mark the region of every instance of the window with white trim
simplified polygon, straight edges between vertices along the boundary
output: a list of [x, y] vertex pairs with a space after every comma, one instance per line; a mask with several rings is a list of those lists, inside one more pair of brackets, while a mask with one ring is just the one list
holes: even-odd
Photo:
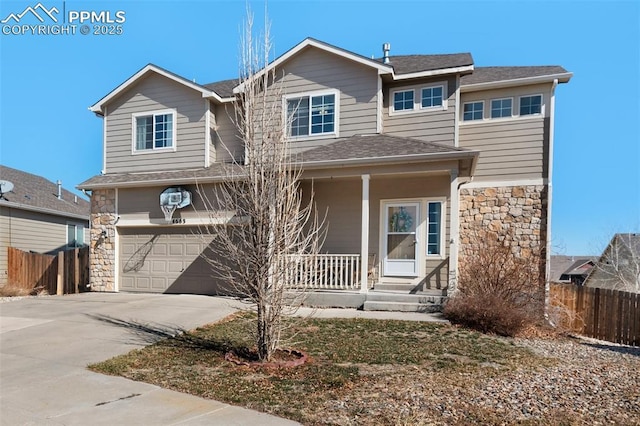
[[427, 203], [427, 255], [436, 256], [442, 255], [442, 223], [443, 201], [433, 201]]
[[432, 87], [428, 87], [422, 88], [421, 93], [421, 107], [424, 108], [441, 107], [443, 104], [443, 100], [444, 86], [434, 86]]
[[484, 101], [479, 101], [475, 102], [464, 103], [463, 108], [463, 121], [481, 120], [483, 119]]
[[135, 151], [143, 151], [172, 148], [175, 146], [175, 113], [170, 111], [163, 111], [163, 112], [144, 114], [134, 114], [134, 145]]
[[540, 114], [542, 105], [542, 95], [535, 95], [531, 96], [524, 96], [520, 97], [520, 116], [529, 115]]
[[394, 92], [394, 108], [393, 106], [394, 111], [405, 111], [414, 109], [414, 90], [407, 90], [403, 91]]
[[511, 98], [505, 98], [501, 99], [495, 99], [491, 100], [491, 118], [495, 118], [512, 117], [512, 104], [513, 102]]
[[286, 99], [288, 131], [289, 137], [298, 137], [315, 135], [332, 134], [336, 134], [336, 93], [324, 94], [305, 96], [291, 97]]
[[68, 223], [67, 226], [67, 246], [75, 248], [84, 246], [84, 227], [83, 225]]

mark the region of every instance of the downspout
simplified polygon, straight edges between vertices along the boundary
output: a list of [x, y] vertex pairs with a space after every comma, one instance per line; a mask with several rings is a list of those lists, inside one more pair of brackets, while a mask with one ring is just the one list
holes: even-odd
[[549, 320], [550, 294], [550, 267], [551, 245], [551, 223], [552, 201], [552, 187], [553, 165], [554, 132], [555, 110], [555, 90], [558, 84], [558, 79], [554, 79], [552, 86], [549, 107], [549, 150], [547, 186], [547, 196], [548, 200], [547, 207], [546, 251], [545, 252], [545, 319]]

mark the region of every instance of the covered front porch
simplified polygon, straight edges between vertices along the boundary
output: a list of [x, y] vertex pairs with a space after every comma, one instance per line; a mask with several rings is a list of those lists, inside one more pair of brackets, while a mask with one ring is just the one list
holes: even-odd
[[[309, 304], [320, 306], [352, 306], [376, 309], [381, 307], [379, 302], [396, 301], [396, 308], [419, 302], [441, 305], [444, 297], [454, 291], [458, 249], [458, 188], [461, 178], [470, 176], [475, 153], [453, 148], [434, 156], [425, 154], [412, 158], [384, 157], [358, 163], [349, 162], [329, 164], [319, 161], [314, 164], [305, 163], [302, 188], [303, 193], [312, 194], [320, 218], [325, 218], [326, 236], [320, 255], [303, 257], [294, 260], [289, 285], [308, 291]], [[412, 140], [417, 146], [430, 148], [432, 144]]]

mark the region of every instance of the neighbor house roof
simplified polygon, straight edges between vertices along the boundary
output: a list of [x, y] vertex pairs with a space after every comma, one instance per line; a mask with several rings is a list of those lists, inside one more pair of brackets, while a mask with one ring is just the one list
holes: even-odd
[[576, 275], [586, 276], [591, 270], [595, 265], [595, 259], [588, 258], [584, 259], [580, 259], [573, 262], [561, 275], [561, 279], [564, 277], [568, 277]]
[[550, 281], [555, 282], [560, 281], [561, 276], [567, 272], [565, 271], [571, 270], [572, 265], [574, 265], [578, 263], [583, 264], [590, 261], [594, 262], [596, 258], [592, 256], [579, 256], [557, 255], [550, 255]]
[[58, 199], [58, 188], [57, 184], [37, 175], [18, 170], [10, 167], [0, 165], [0, 179], [13, 183], [14, 187], [11, 192], [3, 193], [0, 201], [0, 205], [14, 208], [89, 220], [90, 202], [62, 188], [61, 193], [61, 199]]
[[553, 65], [551, 66], [505, 66], [475, 67], [473, 73], [465, 75], [461, 77], [461, 90], [466, 91], [479, 90], [500, 85], [500, 87], [507, 87], [511, 85], [518, 85], [524, 83], [531, 84], [547, 82], [551, 82], [557, 79], [559, 83], [564, 83], [569, 81], [573, 74], [569, 72], [560, 66]]

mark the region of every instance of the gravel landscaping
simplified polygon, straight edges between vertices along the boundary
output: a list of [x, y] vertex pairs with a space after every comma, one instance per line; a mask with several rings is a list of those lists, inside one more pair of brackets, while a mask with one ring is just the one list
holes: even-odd
[[[532, 368], [528, 365], [511, 371], [501, 371], [501, 365], [485, 365], [496, 372], [483, 375], [463, 372], [447, 377], [417, 368], [398, 377], [394, 377], [364, 394], [353, 395], [343, 401], [334, 401], [326, 407], [331, 415], [320, 423], [347, 424], [360, 424], [358, 417], [349, 417], [348, 408], [358, 407], [362, 418], [378, 417], [382, 423], [407, 425], [468, 424], [501, 424], [640, 425], [640, 349], [584, 338], [563, 338], [550, 340], [530, 339], [515, 339], [516, 343], [549, 360], [550, 364]], [[343, 410], [345, 415], [338, 415]]]

